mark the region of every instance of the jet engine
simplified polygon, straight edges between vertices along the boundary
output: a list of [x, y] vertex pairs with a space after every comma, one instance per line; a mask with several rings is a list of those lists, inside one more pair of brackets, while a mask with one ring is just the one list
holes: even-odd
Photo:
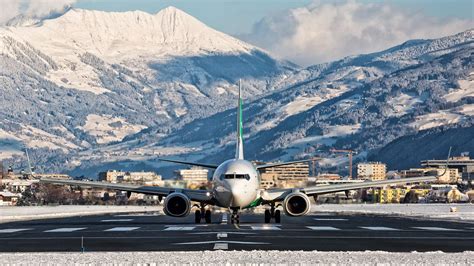
[[283, 207], [286, 214], [290, 216], [302, 216], [306, 214], [310, 211], [311, 206], [310, 201], [307, 195], [300, 192], [296, 192], [290, 194], [286, 196], [283, 203]]
[[176, 192], [169, 194], [165, 199], [164, 204], [164, 210], [165, 214], [174, 217], [182, 217], [186, 216], [190, 213], [191, 207], [191, 203], [189, 198], [184, 194]]

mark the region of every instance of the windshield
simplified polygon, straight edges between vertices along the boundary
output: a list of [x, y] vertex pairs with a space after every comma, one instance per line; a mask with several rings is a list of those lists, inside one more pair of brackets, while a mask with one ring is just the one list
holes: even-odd
[[[250, 178], [249, 174], [224, 174], [223, 177], [225, 179], [244, 179], [249, 180]], [[221, 178], [222, 180], [222, 177]]]

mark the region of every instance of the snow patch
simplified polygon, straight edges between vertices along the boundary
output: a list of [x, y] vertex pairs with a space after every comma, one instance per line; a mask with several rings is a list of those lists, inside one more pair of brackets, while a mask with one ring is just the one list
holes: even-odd
[[443, 96], [444, 99], [449, 102], [456, 102], [466, 97], [474, 97], [474, 79], [473, 74], [469, 77], [473, 77], [472, 79], [466, 80], [458, 80], [459, 88], [453, 89], [450, 90], [449, 93]]
[[448, 124], [452, 124], [460, 122], [463, 118], [463, 115], [458, 114], [454, 113], [448, 110], [443, 110], [437, 112], [419, 116], [415, 118], [415, 122], [411, 122], [411, 126], [419, 130], [423, 130], [431, 128], [437, 127]]
[[404, 115], [414, 108], [413, 107], [415, 104], [423, 102], [420, 98], [421, 97], [414, 96], [404, 93], [403, 93], [398, 96], [390, 99], [387, 103], [388, 103], [388, 105], [392, 107], [392, 112], [390, 112], [390, 115], [395, 116], [400, 116]]
[[146, 126], [127, 123], [125, 119], [120, 117], [114, 117], [107, 115], [101, 115], [91, 114], [87, 116], [86, 121], [84, 126], [78, 128], [82, 130], [92, 136], [96, 138], [97, 143], [102, 144], [123, 140], [128, 135], [134, 134], [146, 128]]

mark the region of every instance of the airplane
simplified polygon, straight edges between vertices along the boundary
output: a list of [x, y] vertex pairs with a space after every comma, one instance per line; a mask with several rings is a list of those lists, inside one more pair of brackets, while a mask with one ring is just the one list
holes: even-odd
[[[261, 205], [269, 206], [264, 213], [264, 222], [269, 224], [273, 218], [275, 223], [281, 223], [281, 211], [277, 208], [282, 207], [286, 215], [296, 217], [306, 215], [311, 209], [310, 197], [315, 197], [324, 194], [365, 188], [380, 187], [385, 185], [414, 183], [435, 181], [440, 176], [426, 176], [355, 183], [305, 187], [297, 188], [278, 188], [264, 189], [260, 187], [261, 180], [260, 173], [263, 169], [302, 162], [307, 162], [312, 160], [304, 160], [258, 165], [244, 159], [242, 108], [241, 85], [239, 81], [237, 112], [237, 124], [235, 157], [227, 160], [218, 165], [205, 163], [183, 161], [179, 160], [159, 158], [161, 161], [202, 167], [214, 170], [211, 189], [203, 190], [149, 186], [140, 186], [128, 184], [117, 184], [105, 182], [62, 180], [42, 178], [41, 183], [59, 184], [99, 188], [126, 191], [129, 197], [132, 192], [154, 195], [164, 198], [163, 208], [166, 215], [174, 217], [185, 217], [189, 215], [192, 208], [196, 207], [195, 214], [195, 223], [200, 223], [203, 219], [207, 223], [211, 223], [211, 213], [210, 206], [215, 206], [227, 208], [231, 215], [231, 224], [240, 224], [239, 211], [249, 208], [254, 208]], [[445, 173], [447, 168], [446, 164]]]

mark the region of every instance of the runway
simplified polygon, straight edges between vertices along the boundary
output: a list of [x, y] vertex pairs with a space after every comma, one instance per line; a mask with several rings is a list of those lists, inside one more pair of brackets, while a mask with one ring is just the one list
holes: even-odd
[[183, 218], [174, 218], [159, 214], [129, 214], [90, 216], [15, 222], [0, 224], [0, 252], [56, 252], [103, 251], [183, 251], [220, 250], [308, 250], [331, 251], [355, 251], [376, 250], [397, 252], [424, 251], [433, 251], [456, 252], [474, 250], [474, 224], [470, 223], [426, 220], [368, 215], [337, 215], [325, 213], [317, 213], [302, 217], [293, 217], [283, 216], [281, 224], [264, 224], [262, 214], [242, 214], [240, 226], [230, 224], [227, 213], [215, 213], [212, 217], [213, 224], [194, 224], [193, 215]]

